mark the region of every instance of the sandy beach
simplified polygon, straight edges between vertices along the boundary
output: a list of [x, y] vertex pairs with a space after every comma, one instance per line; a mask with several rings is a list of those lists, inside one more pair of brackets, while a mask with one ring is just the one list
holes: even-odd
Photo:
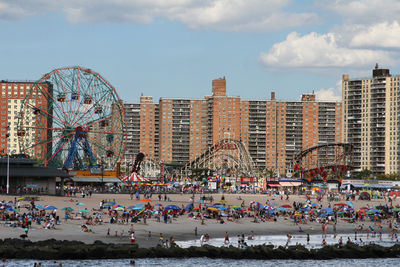
[[[299, 225], [305, 233], [318, 234], [322, 232], [321, 224], [315, 222], [304, 224], [295, 225], [293, 220], [279, 216], [277, 221], [254, 223], [252, 218], [243, 218], [238, 222], [228, 222], [221, 224], [214, 219], [207, 219], [203, 226], [200, 220], [194, 220], [185, 214], [173, 219], [172, 223], [157, 222], [155, 218], [147, 219], [146, 225], [142, 222], [133, 223], [136, 236], [136, 242], [141, 247], [152, 247], [158, 244], [160, 232], [167, 238], [173, 236], [176, 241], [199, 239], [202, 234], [208, 233], [212, 239], [224, 237], [226, 231], [232, 237], [242, 234], [249, 235], [252, 230], [255, 235], [285, 235], [289, 233], [293, 235], [298, 234]], [[100, 240], [106, 243], [130, 243], [128, 234], [131, 224], [112, 224], [108, 223], [109, 218], [106, 214], [102, 217], [105, 222], [100, 225], [90, 225], [91, 232], [81, 232], [81, 226], [85, 220], [72, 220], [64, 221], [64, 213], [61, 209], [65, 207], [71, 207], [76, 211], [85, 207], [91, 212], [99, 207], [100, 200], [111, 200], [125, 206], [129, 206], [145, 202], [135, 199], [131, 200], [129, 194], [93, 194], [90, 198], [74, 197], [40, 196], [40, 200], [34, 204], [47, 205], [53, 205], [57, 207], [57, 214], [61, 218], [61, 224], [56, 226], [56, 229], [44, 229], [32, 222], [32, 227], [29, 231], [29, 240], [34, 241], [44, 240], [52, 238], [62, 240], [77, 240], [92, 244], [96, 240]], [[282, 200], [278, 197], [256, 194], [225, 194], [226, 205], [240, 205], [243, 200], [247, 208], [252, 200], [264, 204], [268, 201], [279, 206], [286, 204], [292, 205], [293, 201], [305, 202], [305, 196], [290, 195], [289, 200]], [[172, 204], [180, 206], [190, 204], [190, 194], [169, 194], [170, 202], [158, 201], [157, 195], [153, 195], [151, 205], [159, 204], [166, 205]], [[2, 221], [0, 225], [0, 238], [19, 238], [25, 229], [6, 226]], [[354, 228], [362, 223], [352, 223], [339, 219], [337, 225], [337, 233], [354, 233]], [[371, 207], [386, 203], [384, 199], [364, 201], [357, 200], [353, 202], [356, 209], [367, 205]], [[0, 201], [14, 201], [15, 196], [1, 196]], [[388, 223], [382, 223], [384, 233], [390, 233]], [[213, 194], [214, 201], [220, 201], [222, 194]], [[324, 208], [328, 207], [328, 201], [324, 198], [321, 202]], [[363, 222], [365, 228], [374, 224], [369, 221]], [[333, 226], [328, 224], [328, 234], [333, 232]], [[152, 240], [147, 240], [149, 230], [152, 234]], [[200, 195], [195, 195], [195, 204], [200, 199]], [[337, 203], [345, 200], [330, 202], [332, 207]], [[21, 205], [26, 205], [30, 203], [22, 200]], [[198, 232], [196, 237], [194, 230], [197, 226]], [[84, 206], [76, 206], [79, 201]], [[398, 199], [392, 205], [398, 205]], [[23, 207], [20, 212], [27, 211]], [[106, 235], [110, 228], [110, 236]], [[119, 236], [114, 236], [116, 231]], [[240, 196], [242, 200], [236, 199]]]

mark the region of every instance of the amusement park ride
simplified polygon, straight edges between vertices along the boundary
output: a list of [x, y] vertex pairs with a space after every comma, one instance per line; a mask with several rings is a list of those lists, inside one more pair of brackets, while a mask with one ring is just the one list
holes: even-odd
[[126, 142], [124, 110], [122, 102], [119, 98], [114, 87], [100, 75], [90, 69], [79, 67], [69, 67], [54, 70], [46, 74], [33, 85], [23, 101], [18, 123], [18, 137], [22, 152], [28, 156], [40, 160], [44, 166], [59, 168], [69, 171], [99, 169], [103, 170], [104, 166], [109, 169], [114, 168], [124, 153]]
[[353, 145], [346, 143], [332, 143], [328, 144], [324, 144], [311, 147], [302, 151], [295, 156], [293, 165], [293, 169], [296, 177], [302, 178], [306, 182], [310, 182], [318, 180], [322, 180], [324, 182], [331, 180], [342, 182], [342, 180], [353, 167]]

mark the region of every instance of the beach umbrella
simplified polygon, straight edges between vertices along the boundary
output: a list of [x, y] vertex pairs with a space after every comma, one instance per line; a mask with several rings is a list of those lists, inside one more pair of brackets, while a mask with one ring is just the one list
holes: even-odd
[[178, 206], [174, 205], [169, 205], [165, 207], [165, 210], [180, 210], [180, 208]]
[[17, 200], [22, 200], [26, 198], [24, 197], [19, 197], [21, 198], [17, 198]]
[[346, 201], [347, 205], [352, 208], [354, 209], [354, 204], [350, 201]]
[[37, 204], [39, 205], [35, 205], [36, 208], [40, 209], [44, 209], [44, 206]]
[[130, 209], [134, 210], [140, 210], [144, 209], [144, 207], [134, 206], [134, 207]]
[[107, 202], [103, 204], [103, 207], [111, 207], [117, 203], [115, 202]]
[[269, 210], [273, 210], [274, 208], [270, 206], [265, 206], [264, 209]]
[[233, 206], [233, 209], [241, 209], [241, 207], [239, 206]]
[[221, 206], [217, 209], [223, 210], [227, 210], [228, 208], [224, 206]]
[[81, 206], [85, 205], [84, 204], [80, 202], [79, 202], [77, 203], [76, 204], [76, 205]]
[[73, 208], [69, 207], [65, 207], [61, 210], [72, 211], [73, 211]]
[[344, 203], [337, 203], [333, 205], [340, 206], [348, 206], [348, 204]]
[[123, 207], [117, 207], [115, 208], [114, 209], [114, 210], [121, 211], [125, 210], [124, 209]]
[[88, 213], [90, 212], [86, 209], [80, 209], [79, 211], [83, 213]]
[[292, 208], [292, 206], [287, 204], [283, 205], [280, 207], [287, 208]]
[[381, 212], [377, 209], [370, 209], [371, 212]]
[[333, 209], [331, 208], [325, 208], [320, 210], [322, 211], [320, 212], [327, 213], [333, 213]]
[[278, 206], [278, 204], [276, 203], [271, 203], [268, 205], [273, 206]]
[[303, 208], [310, 208], [313, 206], [311, 204], [307, 203], [305, 204], [304, 204]]
[[201, 209], [198, 208], [193, 208], [192, 211], [197, 211]]
[[209, 207], [208, 210], [214, 211], [218, 211], [218, 209], [214, 207]]
[[399, 208], [393, 208], [392, 211], [399, 212], [400, 210]]
[[193, 209], [193, 207], [194, 207], [192, 203], [188, 204], [185, 208], [185, 211], [189, 211]]
[[152, 202], [152, 200], [150, 199], [143, 199], [140, 201], [147, 202]]
[[114, 209], [118, 208], [122, 208], [123, 210], [124, 206], [123, 205], [117, 204], [118, 205], [114, 205], [113, 208]]
[[144, 207], [146, 205], [139, 203], [134, 206], [140, 207]]
[[7, 210], [5, 211], [12, 212], [17, 212], [20, 210], [12, 208], [8, 208], [4, 210]]
[[157, 204], [154, 206], [158, 207], [162, 206], [160, 207], [164, 206], [161, 204]]
[[48, 210], [54, 210], [58, 209], [54, 206], [45, 206], [45, 208], [43, 209]]
[[311, 209], [307, 208], [300, 208], [300, 211], [309, 211]]
[[319, 205], [316, 203], [312, 203], [311, 206], [313, 207], [317, 207]]
[[134, 206], [131, 206], [127, 207], [127, 209], [132, 209], [136, 207]]
[[280, 211], [287, 211], [288, 208], [281, 206], [283, 207], [278, 207], [277, 210]]

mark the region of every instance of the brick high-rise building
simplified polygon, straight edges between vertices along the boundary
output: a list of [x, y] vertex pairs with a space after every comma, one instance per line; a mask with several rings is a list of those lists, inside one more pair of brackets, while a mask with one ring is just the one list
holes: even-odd
[[343, 131], [344, 141], [354, 145], [354, 164], [356, 172], [366, 169], [378, 174], [400, 173], [400, 160], [399, 156], [400, 148], [399, 144], [400, 132], [399, 116], [400, 112], [400, 75], [392, 76], [389, 69], [380, 69], [377, 64], [372, 73], [372, 78], [362, 78], [350, 79], [348, 75], [343, 75], [342, 84], [343, 96]]
[[[0, 111], [0, 153], [21, 153], [17, 127], [19, 118], [21, 118], [21, 108], [22, 102], [30, 92], [29, 102], [32, 107], [36, 107], [42, 110], [48, 110], [48, 101], [45, 95], [52, 90], [52, 85], [48, 83], [40, 84], [34, 88], [36, 90], [30, 91], [35, 82], [28, 81], [26, 82], [12, 81], [6, 81], [2, 80], [0, 83], [1, 92]], [[37, 117], [33, 112], [29, 114], [24, 114], [24, 122], [29, 124], [25, 124], [29, 130], [29, 135], [24, 138], [26, 143], [33, 148], [26, 152], [30, 156], [34, 158], [38, 158], [47, 153], [47, 151], [43, 151], [38, 147], [33, 146], [34, 143], [49, 139], [47, 135], [50, 134], [38, 127]], [[47, 150], [51, 149], [51, 142], [47, 146]], [[47, 122], [51, 124], [51, 119]], [[7, 133], [9, 136], [7, 139]]]
[[[125, 103], [127, 118], [128, 140], [126, 157], [130, 157], [139, 150], [156, 161], [162, 161], [168, 163], [187, 163], [203, 153], [210, 146], [223, 139], [233, 139], [242, 141], [259, 169], [268, 169], [277, 170], [282, 176], [292, 168], [293, 156], [302, 150], [316, 145], [337, 142], [341, 142], [341, 102], [324, 102], [316, 101], [315, 94], [304, 94], [300, 101], [280, 101], [275, 99], [275, 93], [271, 94], [271, 100], [243, 100], [239, 97], [226, 96], [226, 78], [220, 78], [212, 81], [212, 95], [201, 99], [177, 99], [161, 98], [158, 104], [153, 104], [152, 97], [145, 97], [150, 100], [147, 107], [143, 106], [144, 97], [141, 98], [141, 104]], [[140, 132], [141, 139], [137, 138]], [[135, 112], [131, 111], [133, 107]]]

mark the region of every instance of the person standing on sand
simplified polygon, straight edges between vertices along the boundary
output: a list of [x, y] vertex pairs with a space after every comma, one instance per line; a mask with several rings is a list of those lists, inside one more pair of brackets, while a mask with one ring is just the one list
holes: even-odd
[[164, 244], [164, 238], [162, 233], [160, 233], [159, 242], [159, 243], [162, 247]]
[[198, 235], [197, 228], [196, 226], [194, 230], [195, 236], [197, 236]]
[[333, 226], [334, 238], [338, 237], [337, 236], [337, 233], [336, 224], [335, 222]]
[[204, 233], [202, 236], [201, 234], [200, 241], [200, 246], [204, 246], [203, 245], [205, 241], [205, 238]]
[[310, 236], [307, 232], [307, 245], [309, 245], [310, 240]]
[[229, 238], [228, 232], [226, 232], [225, 237], [224, 244], [227, 245], [230, 243]]

